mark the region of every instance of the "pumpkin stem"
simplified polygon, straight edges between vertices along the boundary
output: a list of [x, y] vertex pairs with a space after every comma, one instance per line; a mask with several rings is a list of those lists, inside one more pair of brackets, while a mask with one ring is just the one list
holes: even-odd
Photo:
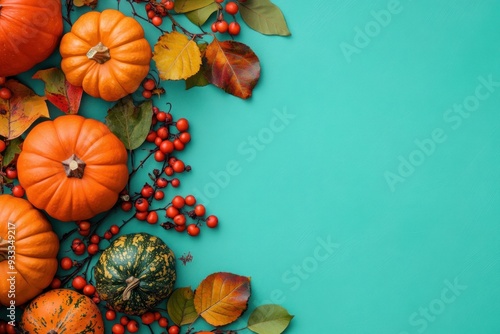
[[0, 237], [0, 263], [8, 258], [9, 246], [12, 246], [7, 239], [2, 239], [4, 238]]
[[125, 283], [127, 283], [127, 285], [124, 291], [123, 290], [122, 299], [125, 301], [130, 299], [132, 290], [139, 286], [140, 282], [141, 281], [137, 278], [133, 276], [131, 276], [125, 280]]
[[58, 334], [55, 330], [51, 330], [46, 334]]
[[79, 158], [74, 154], [62, 162], [66, 175], [68, 178], [75, 177], [80, 179], [83, 177], [86, 164]]
[[86, 54], [88, 58], [93, 60], [100, 64], [102, 64], [111, 59], [109, 48], [102, 44], [102, 42], [99, 42], [96, 46], [92, 47]]

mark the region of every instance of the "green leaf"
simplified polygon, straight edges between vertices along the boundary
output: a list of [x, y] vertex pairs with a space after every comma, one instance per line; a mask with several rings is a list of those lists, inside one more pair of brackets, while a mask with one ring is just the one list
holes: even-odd
[[217, 3], [213, 2], [212, 2], [207, 6], [203, 7], [193, 11], [188, 12], [185, 14], [188, 19], [194, 24], [200, 26], [204, 24], [213, 13], [217, 11], [218, 7]]
[[174, 323], [179, 326], [193, 323], [197, 319], [198, 315], [195, 309], [193, 301], [194, 301], [194, 294], [193, 290], [189, 287], [185, 287], [183, 288], [179, 288], [173, 291], [172, 295], [169, 298], [167, 304], [167, 310], [168, 314], [171, 318]]
[[196, 10], [207, 6], [215, 2], [212, 0], [176, 0], [174, 10], [178, 13], [184, 13]]
[[127, 149], [133, 150], [141, 146], [149, 132], [152, 119], [152, 102], [149, 100], [144, 102], [137, 106], [135, 106], [131, 97], [127, 96], [120, 100], [108, 111], [108, 115], [106, 117], [106, 123], [109, 128], [124, 144]]
[[7, 166], [16, 160], [18, 155], [21, 153], [21, 146], [23, 141], [20, 136], [12, 140], [10, 140], [4, 153], [3, 154], [3, 160], [2, 165]]
[[260, 334], [279, 334], [283, 332], [288, 326], [293, 316], [289, 314], [287, 310], [279, 305], [273, 304], [269, 304], [267, 305], [263, 305], [258, 307], [253, 311], [248, 320], [248, 328], [254, 332]]
[[274, 35], [287, 36], [292, 35], [288, 29], [286, 21], [281, 10], [269, 0], [249, 0], [243, 3], [239, 3], [241, 16], [247, 25], [253, 29], [265, 35]]

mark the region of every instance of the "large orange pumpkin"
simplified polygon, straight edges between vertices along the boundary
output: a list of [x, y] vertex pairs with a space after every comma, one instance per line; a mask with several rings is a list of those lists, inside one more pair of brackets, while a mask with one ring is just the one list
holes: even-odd
[[58, 268], [57, 254], [59, 249], [59, 240], [46, 218], [27, 201], [5, 194], [0, 196], [0, 305], [8, 306], [12, 303], [19, 306], [42, 292], [51, 282]]
[[44, 210], [52, 217], [62, 221], [73, 221], [91, 218], [100, 213], [111, 209], [116, 202], [120, 193], [124, 188], [128, 180], [127, 152], [125, 147], [118, 137], [114, 135], [104, 123], [77, 115], [64, 115], [57, 118], [53, 121], [45, 121], [35, 126], [27, 135], [17, 162], [18, 176], [19, 182], [25, 189], [28, 200], [36, 207]]
[[152, 53], [151, 48], [148, 42], [144, 37], [144, 31], [142, 27], [135, 19], [126, 16], [117, 10], [107, 9], [100, 13], [95, 11], [84, 14], [76, 21], [69, 32], [63, 36], [60, 46], [60, 51], [62, 58], [61, 67], [71, 85], [82, 86], [87, 94], [109, 101], [115, 101], [137, 90], [143, 79], [148, 75]]
[[39, 296], [30, 303], [26, 308], [23, 313], [20, 325], [21, 329], [27, 333], [61, 334], [65, 333], [72, 334], [104, 334], [104, 328], [103, 319], [99, 309], [95, 303], [89, 298], [73, 290], [65, 289], [55, 289], [47, 292]]
[[0, 77], [16, 75], [28, 70], [50, 56], [57, 46], [63, 31], [63, 21], [61, 11], [61, 4], [60, 0], [0, 0]]

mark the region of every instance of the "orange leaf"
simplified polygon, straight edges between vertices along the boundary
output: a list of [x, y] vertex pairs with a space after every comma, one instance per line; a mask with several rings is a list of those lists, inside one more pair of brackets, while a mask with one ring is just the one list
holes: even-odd
[[194, 305], [197, 312], [210, 324], [214, 326], [223, 326], [237, 320], [247, 308], [248, 300], [250, 296], [250, 278], [229, 273], [220, 272], [212, 274], [208, 276], [203, 280], [195, 291], [194, 300]]
[[234, 41], [220, 41], [214, 38], [207, 48], [205, 54], [206, 63], [205, 70], [205, 76], [209, 82], [231, 94], [244, 99], [249, 98], [252, 94], [253, 89], [259, 80], [261, 68], [259, 60], [256, 54], [246, 45], [242, 43]]
[[38, 96], [28, 87], [13, 79], [11, 79], [6, 82], [5, 86], [12, 91], [12, 96], [10, 100], [6, 100], [0, 99], [0, 135], [10, 140], [18, 137], [26, 131], [34, 121], [41, 117], [50, 117], [45, 97]]

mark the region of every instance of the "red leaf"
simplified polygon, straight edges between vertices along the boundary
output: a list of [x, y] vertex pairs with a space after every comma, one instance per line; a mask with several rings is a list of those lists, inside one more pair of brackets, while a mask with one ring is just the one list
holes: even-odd
[[205, 53], [206, 66], [205, 67], [205, 76], [209, 82], [231, 94], [244, 99], [249, 98], [252, 94], [253, 89], [257, 83], [260, 77], [260, 63], [256, 54], [246, 45], [242, 43], [234, 41], [220, 41], [215, 38], [208, 46]]
[[50, 102], [63, 112], [67, 114], [77, 114], [78, 112], [83, 91], [82, 87], [75, 86], [66, 81], [64, 74], [59, 68], [52, 68], [38, 71], [33, 75], [33, 78], [42, 80], [45, 84], [45, 95]]

